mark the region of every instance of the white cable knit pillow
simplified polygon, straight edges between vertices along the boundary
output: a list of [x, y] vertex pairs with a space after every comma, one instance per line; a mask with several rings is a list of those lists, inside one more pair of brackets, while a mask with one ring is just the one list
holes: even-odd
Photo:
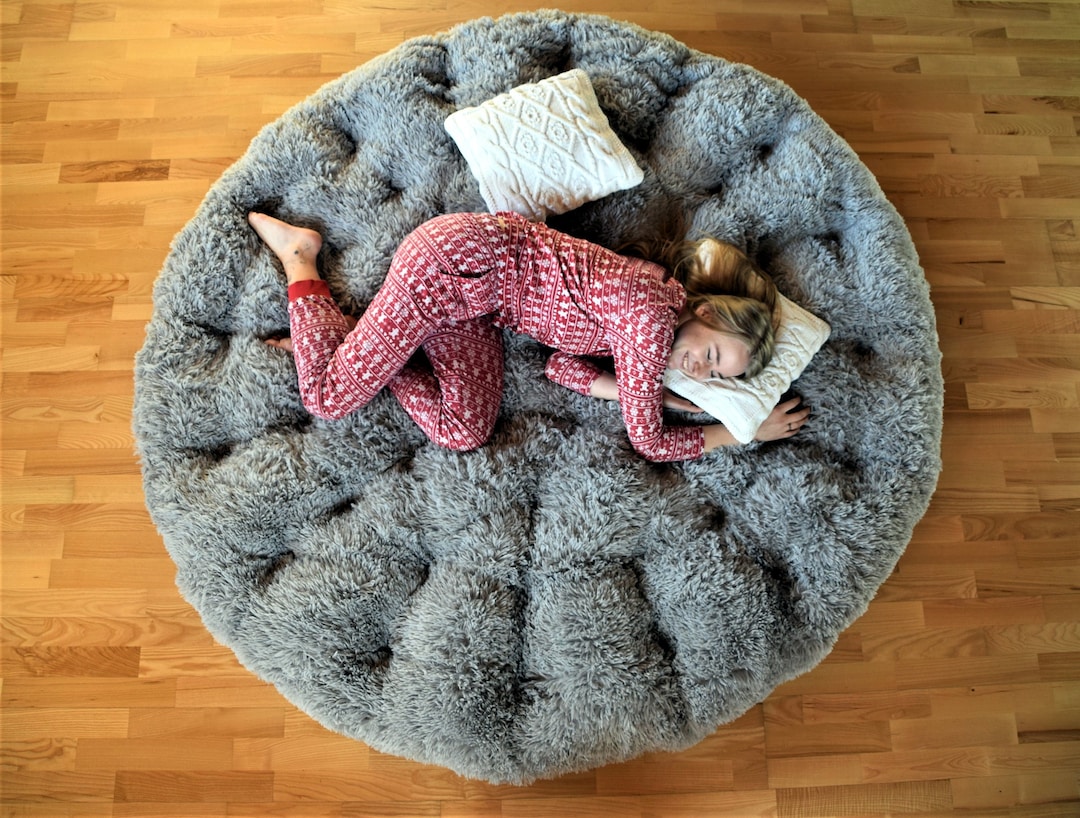
[[763, 371], [753, 378], [745, 379], [732, 378], [704, 383], [691, 379], [680, 371], [669, 369], [665, 372], [665, 386], [703, 409], [723, 424], [740, 443], [749, 443], [781, 397], [828, 338], [831, 328], [826, 322], [778, 293], [781, 312], [775, 355]]
[[479, 183], [481, 194], [490, 211], [510, 210], [536, 221], [544, 221], [549, 214], [559, 214], [616, 191], [633, 187], [642, 181], [644, 173], [610, 127], [599, 105], [587, 73], [580, 69], [574, 69], [532, 84], [520, 85], [477, 106], [459, 110], [445, 119], [445, 128], [456, 143]]

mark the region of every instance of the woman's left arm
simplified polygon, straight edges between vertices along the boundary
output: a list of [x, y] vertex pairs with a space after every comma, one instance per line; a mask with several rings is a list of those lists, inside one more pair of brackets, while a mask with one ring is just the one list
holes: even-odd
[[637, 452], [650, 461], [673, 461], [694, 459], [702, 455], [704, 448], [704, 434], [700, 426], [665, 425], [663, 375], [671, 347], [674, 328], [674, 315], [669, 316], [665, 310], [653, 307], [630, 312], [617, 317], [608, 324], [607, 335], [614, 360], [620, 409], [630, 441]]
[[[612, 373], [604, 372], [592, 384], [590, 394], [595, 397], [607, 400], [619, 400], [617, 380]], [[665, 388], [663, 394], [663, 404], [665, 408], [697, 413], [704, 411], [695, 404]]]
[[602, 372], [593, 382], [590, 388], [590, 395], [600, 399], [617, 401], [619, 399], [617, 382], [614, 374], [607, 372]]
[[588, 394], [592, 383], [601, 372], [595, 365], [577, 356], [557, 350], [550, 355], [545, 368], [545, 376], [553, 382], [582, 394]]

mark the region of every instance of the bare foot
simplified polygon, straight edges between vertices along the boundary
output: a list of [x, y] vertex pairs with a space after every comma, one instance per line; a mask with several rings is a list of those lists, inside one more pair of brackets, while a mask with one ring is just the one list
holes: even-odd
[[322, 243], [322, 237], [317, 231], [295, 226], [262, 213], [252, 212], [248, 214], [248, 221], [260, 237], [283, 264], [287, 275], [291, 279], [303, 270], [310, 272], [316, 268], [316, 259]]

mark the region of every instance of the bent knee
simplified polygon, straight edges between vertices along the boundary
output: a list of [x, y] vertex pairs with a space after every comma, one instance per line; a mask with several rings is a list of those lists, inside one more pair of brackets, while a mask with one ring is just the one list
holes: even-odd
[[302, 394], [301, 398], [304, 408], [311, 416], [324, 420], [335, 421], [344, 419], [366, 405], [369, 401], [355, 399], [348, 402], [341, 402], [329, 400], [318, 394]]
[[469, 441], [454, 439], [436, 440], [435, 442], [442, 447], [457, 452], [466, 452], [473, 451], [483, 446], [486, 441]]
[[480, 448], [489, 440], [494, 428], [494, 417], [490, 423], [485, 423], [480, 426], [469, 426], [457, 420], [440, 424], [432, 436], [432, 440], [442, 447], [455, 451], [463, 452], [470, 451]]
[[322, 420], [335, 421], [345, 418], [350, 412], [334, 409], [328, 409], [322, 406], [304, 406], [309, 414]]
[[477, 436], [461, 437], [463, 436], [440, 436], [432, 438], [433, 442], [442, 447], [457, 452], [466, 452], [475, 450], [483, 446], [487, 441], [487, 437], [481, 438]]

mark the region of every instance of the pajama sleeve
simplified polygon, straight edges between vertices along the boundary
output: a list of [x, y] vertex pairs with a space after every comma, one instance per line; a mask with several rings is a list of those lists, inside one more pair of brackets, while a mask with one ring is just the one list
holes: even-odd
[[593, 383], [602, 372], [600, 368], [586, 359], [556, 350], [549, 358], [545, 370], [546, 376], [552, 381], [579, 393], [588, 396]]
[[492, 433], [501, 404], [503, 381], [503, 357], [502, 334], [485, 315], [472, 320], [453, 323], [436, 332], [424, 342], [422, 347], [428, 360], [409, 363], [388, 384], [398, 401], [431, 440], [452, 450], [465, 451], [482, 446]]
[[697, 459], [704, 453], [704, 432], [699, 426], [673, 426], [664, 424], [663, 409], [663, 375], [673, 338], [673, 323], [648, 310], [619, 319], [611, 335], [620, 406], [630, 440], [636, 451], [648, 460], [661, 462]]

